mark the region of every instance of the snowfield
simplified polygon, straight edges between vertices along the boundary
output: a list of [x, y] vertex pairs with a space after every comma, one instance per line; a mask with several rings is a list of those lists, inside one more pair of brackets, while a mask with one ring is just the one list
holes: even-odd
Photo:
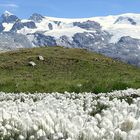
[[10, 93], [7, 94], [2, 92], [0, 94], [0, 139], [3, 140], [140, 140], [140, 89], [136, 90], [132, 89], [121, 91], [113, 91], [115, 92], [105, 94], [103, 93], [96, 95], [92, 93], [82, 93], [78, 94], [65, 92], [64, 94], [56, 93], [44, 93], [26, 94], [22, 93], [18, 94]]

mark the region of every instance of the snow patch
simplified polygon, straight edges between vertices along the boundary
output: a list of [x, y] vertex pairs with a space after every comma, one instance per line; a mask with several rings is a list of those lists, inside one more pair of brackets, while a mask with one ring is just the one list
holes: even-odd
[[2, 23], [3, 27], [4, 27], [4, 31], [7, 32], [11, 30], [13, 26], [13, 23]]

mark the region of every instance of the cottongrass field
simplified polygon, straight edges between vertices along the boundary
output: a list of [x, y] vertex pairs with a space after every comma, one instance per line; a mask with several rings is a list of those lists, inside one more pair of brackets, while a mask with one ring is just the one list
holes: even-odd
[[80, 94], [73, 93], [69, 93], [65, 92], [64, 94], [56, 93], [43, 93], [27, 94], [21, 93], [17, 94], [11, 93], [0, 93], [0, 140], [140, 140], [140, 89], [136, 90], [132, 89], [128, 89], [123, 91], [116, 91], [109, 93], [101, 93], [97, 95], [92, 93], [78, 93]]

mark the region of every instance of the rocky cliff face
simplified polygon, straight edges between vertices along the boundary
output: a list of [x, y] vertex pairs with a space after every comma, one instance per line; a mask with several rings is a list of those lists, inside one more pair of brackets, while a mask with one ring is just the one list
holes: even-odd
[[4, 51], [13, 50], [20, 48], [28, 48], [32, 47], [32, 45], [30, 41], [29, 41], [25, 35], [14, 33], [7, 32], [5, 33], [1, 33], [0, 36], [0, 51]]

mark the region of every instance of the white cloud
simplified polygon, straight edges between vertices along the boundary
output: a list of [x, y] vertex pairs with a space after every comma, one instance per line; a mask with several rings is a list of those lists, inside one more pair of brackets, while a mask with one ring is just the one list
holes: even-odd
[[4, 4], [0, 3], [0, 7], [5, 7], [9, 8], [7, 7], [12, 8], [18, 8], [19, 6], [15, 4], [9, 3], [11, 4]]

